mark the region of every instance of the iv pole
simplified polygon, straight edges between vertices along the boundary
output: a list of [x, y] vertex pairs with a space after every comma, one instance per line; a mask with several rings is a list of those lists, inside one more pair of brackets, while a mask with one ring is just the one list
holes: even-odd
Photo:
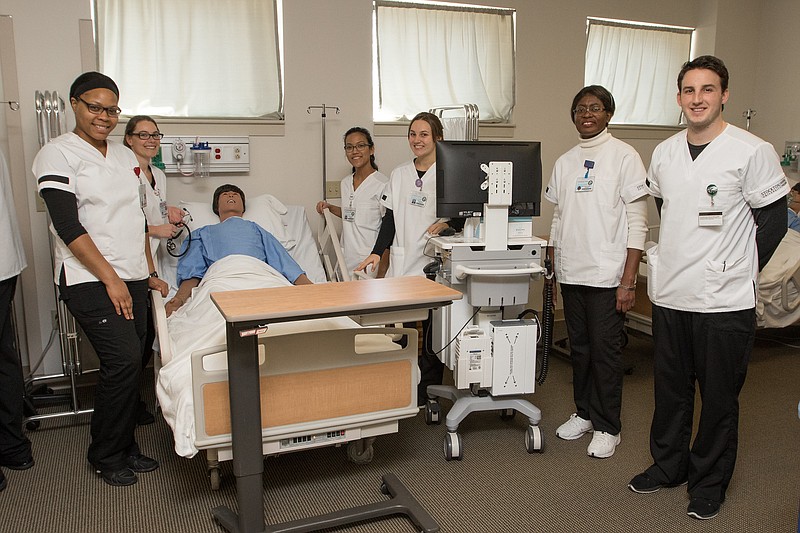
[[322, 196], [323, 200], [327, 200], [327, 173], [326, 166], [327, 168], [326, 149], [326, 111], [330, 109], [335, 110], [336, 114], [339, 114], [340, 110], [338, 106], [328, 106], [324, 103], [320, 105], [312, 105], [307, 108], [307, 113], [310, 114], [312, 109], [321, 109], [322, 131], [322, 161], [323, 167], [322, 180], [323, 178]]

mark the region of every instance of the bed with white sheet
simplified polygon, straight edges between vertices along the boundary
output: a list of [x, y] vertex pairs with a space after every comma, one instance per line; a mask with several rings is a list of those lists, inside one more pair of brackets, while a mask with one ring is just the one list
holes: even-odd
[[[418, 379], [416, 330], [389, 328], [363, 328], [347, 316], [313, 321], [272, 325], [259, 340], [263, 450], [265, 454], [277, 454], [313, 447], [348, 443], [347, 454], [353, 462], [368, 462], [372, 456], [372, 442], [376, 436], [397, 431], [399, 419], [418, 414], [416, 392]], [[232, 458], [228, 393], [224, 318], [209, 299], [212, 292], [283, 286], [291, 284], [267, 264], [248, 256], [231, 256], [213, 264], [189, 300], [167, 320], [161, 295], [154, 295], [154, 307], [161, 353], [156, 390], [163, 415], [173, 431], [176, 453], [190, 458], [202, 450], [206, 451], [212, 488], [219, 487], [218, 461]], [[315, 242], [302, 209], [293, 215], [291, 207], [276, 219], [285, 222], [283, 234], [275, 233], [313, 280], [320, 277], [307, 265], [312, 260], [323, 273]], [[392, 335], [407, 335], [409, 342], [405, 349], [392, 341]], [[197, 229], [200, 205], [188, 205]], [[251, 212], [252, 204], [248, 198], [246, 214]]]
[[780, 328], [795, 324], [800, 320], [800, 232], [789, 229], [770, 260], [759, 275], [758, 284], [758, 300], [756, 308], [757, 323], [758, 327], [767, 328]]
[[[789, 229], [767, 264], [758, 275], [758, 290], [756, 306], [756, 323], [758, 328], [781, 328], [800, 323], [800, 232]], [[637, 287], [636, 307], [626, 315], [626, 326], [652, 335], [652, 323], [651, 306], [646, 291], [646, 263], [647, 257], [645, 252], [639, 274], [640, 281]], [[653, 243], [649, 242], [645, 245], [648, 250]]]

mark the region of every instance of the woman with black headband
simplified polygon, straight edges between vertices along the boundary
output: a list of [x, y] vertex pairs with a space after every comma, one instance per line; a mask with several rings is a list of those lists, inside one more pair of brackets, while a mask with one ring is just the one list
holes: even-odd
[[157, 461], [142, 454], [134, 438], [143, 347], [146, 332], [148, 287], [167, 294], [167, 284], [157, 278], [146, 237], [144, 182], [136, 156], [123, 145], [106, 139], [117, 124], [121, 110], [118, 106], [119, 91], [113, 80], [99, 72], [87, 72], [77, 78], [70, 88], [70, 102], [76, 118], [75, 130], [54, 139], [42, 148], [34, 160], [33, 171], [38, 181], [38, 189], [48, 209], [54, 240], [55, 281], [59, 287], [60, 297], [81, 326], [100, 360], [99, 379], [96, 387], [88, 460], [105, 482], [116, 487], [136, 484], [138, 473], [155, 470], [159, 465]]

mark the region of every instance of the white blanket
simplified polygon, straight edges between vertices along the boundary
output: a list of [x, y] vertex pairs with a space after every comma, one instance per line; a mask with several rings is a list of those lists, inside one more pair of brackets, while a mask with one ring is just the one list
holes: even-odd
[[[191, 299], [167, 319], [172, 357], [170, 361], [162, 361], [163, 365], [159, 373], [156, 391], [163, 415], [173, 431], [176, 451], [180, 456], [193, 457], [198, 451], [194, 444], [195, 440], [194, 409], [191, 379], [191, 354], [200, 349], [225, 344], [226, 340], [224, 319], [209, 297], [212, 292], [275, 287], [291, 285], [281, 274], [265, 263], [249, 256], [234, 255], [214, 263], [209, 269], [199, 286], [193, 290]], [[308, 331], [349, 327], [355, 327], [356, 323], [346, 317], [274, 324], [270, 326], [268, 335], [278, 335], [300, 331]], [[214, 366], [225, 366], [224, 352]]]
[[[800, 260], [800, 232], [790, 229], [784, 237], [769, 262], [759, 274], [758, 285], [758, 300], [756, 310], [758, 327], [775, 328], [785, 327], [800, 321], [800, 306], [793, 312], [787, 312], [783, 307], [781, 302], [782, 292], [782, 281], [785, 275], [794, 270]], [[789, 282], [788, 303], [796, 302], [800, 296], [793, 284]]]

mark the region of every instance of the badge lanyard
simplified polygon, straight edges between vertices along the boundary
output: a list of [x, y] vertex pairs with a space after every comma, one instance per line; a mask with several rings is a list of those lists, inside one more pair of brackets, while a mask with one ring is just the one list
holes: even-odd
[[582, 177], [578, 178], [576, 185], [576, 192], [591, 192], [593, 188], [594, 179], [590, 175], [590, 171], [595, 167], [595, 162], [591, 160], [584, 160], [584, 166], [586, 170], [585, 175]]
[[139, 183], [138, 187], [138, 191], [140, 203], [140, 208], [143, 209], [147, 207], [147, 202], [145, 186], [141, 179], [141, 168], [138, 166], [133, 169], [133, 170]]

